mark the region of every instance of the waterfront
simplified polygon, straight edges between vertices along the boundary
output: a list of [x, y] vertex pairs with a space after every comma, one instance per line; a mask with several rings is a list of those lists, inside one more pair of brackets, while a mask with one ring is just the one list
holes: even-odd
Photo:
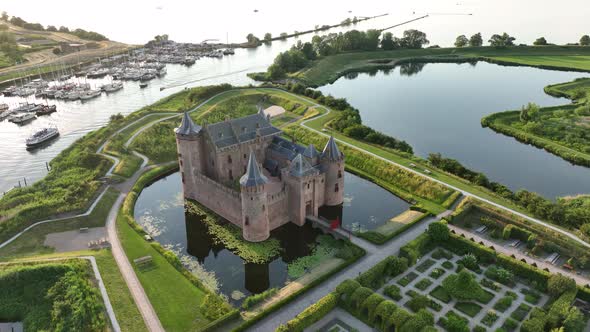
[[[290, 223], [279, 228], [272, 232], [272, 236], [280, 241], [283, 252], [271, 262], [266, 264], [245, 263], [241, 258], [219, 244], [215, 244], [203, 223], [195, 216], [185, 211], [180, 174], [176, 172], [158, 180], [144, 189], [138, 198], [135, 208], [135, 219], [150, 235], [164, 246], [173, 250], [183, 257], [198, 261], [206, 271], [213, 272], [222, 293], [229, 295], [258, 293], [270, 288], [284, 286], [288, 279], [287, 264], [299, 257], [309, 255], [320, 232], [311, 228], [310, 224], [300, 227]], [[345, 202], [341, 211], [342, 215], [341, 219], [344, 227], [349, 228], [356, 222], [364, 229], [373, 229], [408, 208], [408, 204], [374, 184], [349, 173], [345, 173]]]
[[542, 106], [559, 105], [569, 103], [567, 99], [552, 97], [544, 93], [543, 87], [550, 84], [568, 81], [589, 75], [582, 73], [551, 71], [527, 67], [505, 67], [482, 62], [474, 66], [467, 64], [429, 64], [413, 66], [402, 66], [389, 71], [355, 74], [341, 78], [333, 84], [319, 88], [325, 93], [345, 98], [360, 111], [364, 124], [397, 138], [405, 140], [413, 147], [416, 155], [426, 157], [431, 153], [439, 152], [444, 156], [456, 159], [467, 167], [482, 172], [492, 180], [506, 185], [515, 191], [522, 188], [537, 192], [549, 198], [573, 194], [588, 193], [590, 189], [590, 169], [573, 165], [552, 154], [481, 127], [480, 121], [483, 116], [504, 110], [517, 109], [529, 102], [534, 102]]

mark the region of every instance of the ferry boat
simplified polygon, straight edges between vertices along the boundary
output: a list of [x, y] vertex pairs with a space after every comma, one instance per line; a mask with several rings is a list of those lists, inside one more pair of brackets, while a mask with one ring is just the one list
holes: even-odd
[[20, 125], [24, 124], [33, 120], [36, 118], [35, 114], [31, 113], [17, 113], [10, 118], [9, 121]]
[[26, 143], [27, 149], [30, 149], [38, 146], [46, 142], [59, 136], [59, 132], [57, 128], [44, 128], [34, 133], [30, 138], [26, 139]]
[[56, 105], [43, 105], [40, 111], [39, 109], [36, 113], [37, 116], [44, 115], [48, 115], [52, 113], [56, 112]]

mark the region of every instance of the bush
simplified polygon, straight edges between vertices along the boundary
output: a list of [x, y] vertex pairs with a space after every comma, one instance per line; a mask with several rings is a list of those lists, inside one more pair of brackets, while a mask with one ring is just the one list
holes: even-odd
[[402, 247], [400, 249], [400, 256], [406, 258], [409, 266], [414, 265], [419, 257], [423, 256], [425, 254], [433, 248], [434, 244], [430, 237], [428, 233], [424, 233], [419, 236]]
[[399, 258], [395, 256], [390, 256], [388, 257], [360, 275], [357, 279], [362, 286], [368, 287], [373, 289], [377, 289], [382, 286], [387, 279], [398, 275], [407, 270], [408, 264], [406, 258]]
[[406, 286], [418, 276], [416, 273], [412, 272], [409, 273], [400, 279], [399, 279], [397, 283], [404, 287]]
[[501, 288], [501, 286], [497, 283], [485, 278], [481, 280], [481, 285], [487, 288], [491, 289], [495, 291], [499, 291]]
[[445, 273], [445, 270], [440, 268], [436, 268], [428, 275], [431, 277], [435, 279], [437, 279]]
[[402, 297], [399, 286], [393, 285], [389, 285], [384, 288], [384, 294], [397, 301], [399, 301]]
[[443, 267], [448, 270], [452, 269], [454, 267], [453, 263], [449, 261], [446, 261], [442, 263], [442, 267]]
[[490, 266], [486, 271], [485, 273], [486, 277], [499, 282], [506, 285], [511, 285], [513, 284], [514, 276], [511, 272], [505, 269], [496, 267], [494, 266]]
[[484, 292], [483, 290], [472, 274], [464, 270], [456, 274], [454, 274], [449, 276], [443, 280], [442, 285], [449, 295], [458, 300], [462, 301], [479, 299]]
[[481, 311], [482, 307], [475, 303], [469, 302], [457, 302], [454, 307], [458, 310], [464, 313], [470, 317], [474, 317], [475, 316]]
[[444, 288], [440, 286], [437, 286], [435, 289], [430, 292], [430, 295], [439, 300], [445, 303], [449, 303], [450, 302], [452, 298]]
[[[502, 326], [503, 329], [507, 331], [512, 331], [516, 330], [518, 326], [518, 322], [508, 317]], [[525, 331], [524, 328], [524, 323], [522, 327], [521, 326], [521, 331]], [[540, 330], [536, 330], [534, 331], [538, 331]], [[532, 332], [531, 330], [530, 332]]]
[[530, 306], [523, 303], [519, 305], [519, 306], [516, 310], [511, 313], [511, 317], [516, 320], [519, 321], [523, 321], [523, 320], [529, 312], [531, 309], [531, 307]]
[[473, 271], [475, 271], [479, 270], [479, 268], [478, 261], [476, 256], [470, 253], [465, 255], [459, 260], [458, 259], [458, 263], [462, 264], [463, 266]]
[[426, 296], [422, 295], [417, 295], [410, 299], [406, 304], [412, 311], [417, 312], [421, 309], [424, 309], [428, 307], [430, 303], [430, 299]]
[[426, 278], [421, 280], [415, 284], [415, 287], [420, 290], [424, 290], [430, 286], [431, 284], [432, 286], [432, 281]]
[[246, 298], [242, 303], [242, 308], [244, 309], [248, 309], [274, 295], [279, 292], [277, 288], [271, 288], [261, 293], [252, 295]]
[[306, 328], [318, 321], [337, 306], [338, 300], [338, 295], [334, 293], [330, 293], [318, 301], [307, 308], [284, 325], [279, 326], [277, 331], [290, 332], [302, 332]]
[[504, 312], [511, 306], [514, 299], [510, 296], [504, 296], [504, 297], [497, 301], [494, 306], [494, 309], [501, 312]]
[[571, 291], [576, 289], [576, 285], [575, 281], [571, 278], [566, 277], [560, 274], [554, 274], [549, 277], [547, 286], [549, 294], [553, 296], [559, 296], [566, 292]]
[[428, 259], [416, 267], [416, 270], [423, 273], [436, 263], [435, 262], [435, 261], [431, 259]]

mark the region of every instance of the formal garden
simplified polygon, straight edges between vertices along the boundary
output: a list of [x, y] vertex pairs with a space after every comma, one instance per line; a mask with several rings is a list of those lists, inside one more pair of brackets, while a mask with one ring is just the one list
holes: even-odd
[[574, 280], [558, 274], [553, 274], [499, 253], [492, 249], [451, 233], [444, 221], [431, 224], [428, 231], [402, 247], [398, 256], [390, 256], [353, 280], [345, 280], [332, 292], [280, 327], [277, 331], [302, 331], [316, 323], [338, 306], [350, 315], [379, 331], [494, 331], [498, 332], [509, 331], [547, 331], [555, 328], [567, 331], [585, 331], [588, 313], [582, 311], [590, 297], [590, 290], [576, 284]]

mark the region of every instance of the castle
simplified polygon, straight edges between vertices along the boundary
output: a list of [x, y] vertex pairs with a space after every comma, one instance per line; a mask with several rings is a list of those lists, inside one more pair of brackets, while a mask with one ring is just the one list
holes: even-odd
[[306, 216], [318, 216], [318, 209], [322, 206], [335, 206], [343, 203], [344, 183], [344, 156], [339, 150], [333, 138], [329, 140], [321, 154], [313, 146], [303, 147], [281, 137], [282, 131], [270, 124], [270, 118], [261, 112], [249, 116], [201, 126], [195, 124], [186, 112], [179, 127], [175, 129], [179, 163], [185, 197], [195, 200], [242, 229], [243, 239], [254, 242], [264, 241], [270, 236], [270, 232], [290, 221], [300, 226], [305, 224]]

